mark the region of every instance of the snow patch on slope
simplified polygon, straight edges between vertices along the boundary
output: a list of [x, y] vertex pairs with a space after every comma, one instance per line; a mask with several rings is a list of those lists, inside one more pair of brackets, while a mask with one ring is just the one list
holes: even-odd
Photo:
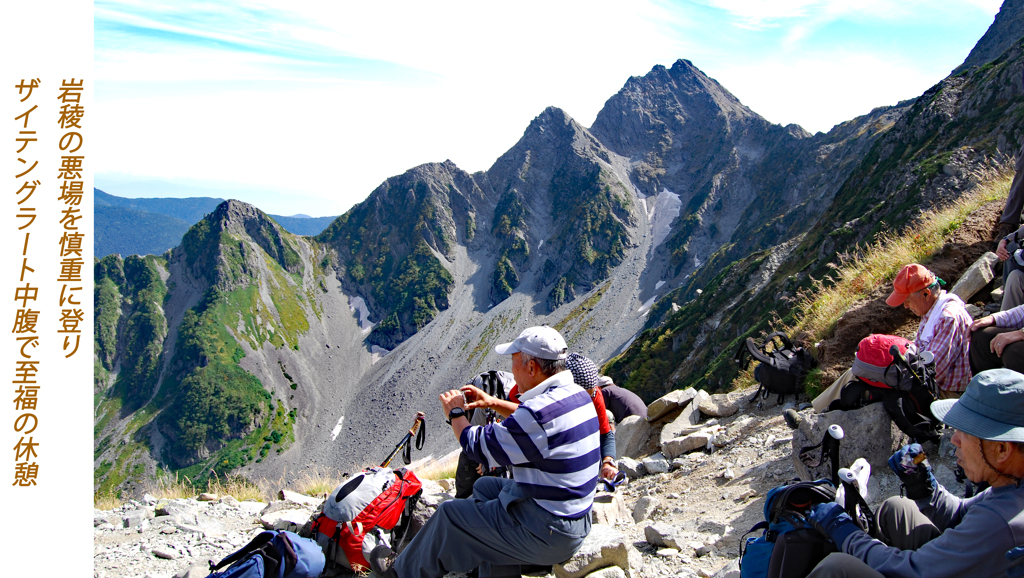
[[649, 210], [649, 219], [651, 223], [651, 227], [653, 239], [652, 244], [652, 249], [663, 243], [671, 231], [671, 224], [679, 215], [681, 208], [681, 201], [679, 195], [672, 192], [667, 189], [663, 189], [658, 195], [653, 205]]

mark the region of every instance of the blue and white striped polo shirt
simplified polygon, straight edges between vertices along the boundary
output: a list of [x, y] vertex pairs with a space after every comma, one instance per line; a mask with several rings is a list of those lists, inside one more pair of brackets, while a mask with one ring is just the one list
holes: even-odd
[[460, 440], [463, 449], [474, 460], [492, 467], [512, 465], [514, 478], [524, 493], [552, 514], [570, 518], [579, 518], [587, 514], [591, 508], [600, 470], [600, 449], [598, 420], [592, 399], [583, 389], [574, 383], [571, 372], [563, 370], [520, 396], [521, 404], [512, 415], [501, 422], [484, 426], [473, 426], [463, 430]]

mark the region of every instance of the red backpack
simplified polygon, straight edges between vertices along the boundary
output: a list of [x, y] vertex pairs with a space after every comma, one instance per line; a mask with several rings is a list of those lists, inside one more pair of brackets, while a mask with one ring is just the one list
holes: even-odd
[[914, 343], [902, 337], [890, 335], [873, 334], [861, 340], [851, 370], [858, 380], [850, 383], [844, 388], [839, 399], [831, 404], [829, 409], [852, 410], [880, 401], [895, 424], [906, 434], [916, 441], [922, 443], [927, 440], [937, 441], [941, 434], [942, 423], [935, 418], [930, 409], [931, 403], [936, 400], [938, 391], [935, 380], [934, 358], [930, 351], [919, 351]]
[[359, 573], [370, 570], [365, 556], [382, 540], [381, 531], [391, 532], [391, 540], [399, 543], [405, 536], [412, 511], [422, 492], [422, 484], [413, 472], [405, 469], [393, 470], [386, 468], [368, 468], [347, 480], [334, 490], [323, 505], [322, 512], [314, 521], [311, 529], [313, 537], [322, 547], [328, 563], [339, 564]]

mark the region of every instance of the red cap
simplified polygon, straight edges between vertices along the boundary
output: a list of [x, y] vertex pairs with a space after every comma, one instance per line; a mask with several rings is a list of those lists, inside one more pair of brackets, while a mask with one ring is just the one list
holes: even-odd
[[936, 278], [933, 273], [923, 266], [915, 263], [904, 266], [897, 275], [893, 283], [893, 291], [886, 301], [889, 306], [896, 307], [904, 303], [909, 294], [919, 291], [933, 284]]

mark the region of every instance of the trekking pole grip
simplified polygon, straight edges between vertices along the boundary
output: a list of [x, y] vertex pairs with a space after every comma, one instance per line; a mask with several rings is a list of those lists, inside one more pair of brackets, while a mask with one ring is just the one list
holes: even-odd
[[410, 436], [415, 437], [420, 428], [424, 424], [425, 416], [424, 412], [420, 411], [416, 415], [412, 426], [409, 431]]

